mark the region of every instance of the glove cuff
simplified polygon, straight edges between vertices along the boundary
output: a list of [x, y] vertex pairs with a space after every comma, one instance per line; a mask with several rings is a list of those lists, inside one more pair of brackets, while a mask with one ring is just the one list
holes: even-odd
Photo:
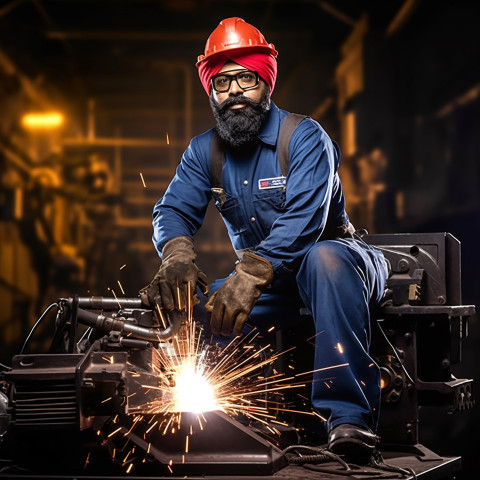
[[252, 252], [245, 252], [240, 263], [237, 266], [237, 270], [241, 271], [258, 279], [257, 285], [264, 287], [268, 286], [273, 281], [274, 275], [273, 267], [269, 261], [263, 257]]
[[178, 237], [175, 237], [169, 240], [164, 246], [162, 250], [162, 258], [164, 261], [171, 255], [180, 251], [184, 254], [191, 252], [192, 257], [193, 261], [196, 257], [193, 240], [187, 236], [182, 236]]

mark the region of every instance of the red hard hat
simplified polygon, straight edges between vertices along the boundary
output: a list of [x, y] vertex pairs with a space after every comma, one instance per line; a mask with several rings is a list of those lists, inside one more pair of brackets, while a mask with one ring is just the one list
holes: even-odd
[[217, 28], [211, 34], [206, 42], [204, 55], [199, 55], [197, 61], [197, 68], [200, 63], [217, 53], [246, 48], [253, 48], [257, 51], [263, 51], [271, 55], [276, 58], [278, 53], [275, 49], [273, 44], [269, 44], [259, 30], [238, 17], [232, 17], [221, 21]]

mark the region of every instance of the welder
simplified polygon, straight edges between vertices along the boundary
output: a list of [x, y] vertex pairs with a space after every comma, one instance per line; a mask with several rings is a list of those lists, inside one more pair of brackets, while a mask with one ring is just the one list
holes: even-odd
[[[234, 17], [223, 20], [211, 34], [196, 64], [201, 82], [208, 96], [216, 123], [215, 127], [192, 139], [165, 194], [155, 205], [153, 213], [153, 242], [162, 260], [160, 268], [149, 286], [141, 291], [143, 298], [167, 311], [185, 308], [187, 300], [198, 302], [195, 287], [206, 278], [197, 265], [193, 237], [202, 224], [209, 201], [213, 200], [225, 223], [238, 260], [231, 275], [212, 284], [205, 308], [209, 313], [211, 332], [220, 338], [241, 334], [247, 323], [262, 329], [285, 320], [293, 325], [300, 320], [301, 310], [310, 312], [316, 326], [312, 405], [326, 420], [329, 448], [336, 453], [357, 457], [370, 456], [379, 440], [375, 434], [380, 404], [380, 370], [369, 354], [371, 308], [382, 298], [388, 273], [386, 262], [381, 252], [363, 242], [349, 221], [339, 175], [340, 151], [319, 123], [308, 117], [300, 117], [287, 135], [278, 133], [289, 113], [278, 108], [271, 99], [277, 75], [277, 52], [258, 29], [241, 19]], [[280, 163], [281, 148], [287, 150], [287, 170]]]

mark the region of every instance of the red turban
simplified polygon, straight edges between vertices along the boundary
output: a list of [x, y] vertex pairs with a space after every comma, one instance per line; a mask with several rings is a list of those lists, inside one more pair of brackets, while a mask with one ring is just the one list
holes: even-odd
[[200, 79], [204, 88], [208, 95], [210, 95], [211, 89], [210, 79], [219, 72], [225, 64], [231, 61], [239, 65], [252, 71], [256, 71], [263, 80], [267, 83], [270, 88], [270, 96], [274, 89], [277, 73], [277, 63], [275, 58], [270, 54], [263, 52], [252, 52], [252, 48], [239, 49], [218, 53], [197, 64], [199, 72]]

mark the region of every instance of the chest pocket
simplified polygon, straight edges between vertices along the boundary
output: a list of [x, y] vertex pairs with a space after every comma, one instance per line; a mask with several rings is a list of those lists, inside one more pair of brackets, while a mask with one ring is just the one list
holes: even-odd
[[221, 188], [211, 188], [211, 195], [216, 207], [220, 213], [229, 231], [230, 232], [236, 235], [243, 233], [246, 229], [241, 208], [237, 199], [233, 196]]
[[257, 192], [254, 196], [254, 207], [265, 237], [269, 233], [273, 223], [285, 210], [286, 194], [283, 189], [279, 188], [280, 189], [274, 189]]
[[[236, 199], [222, 189], [222, 175], [225, 158], [225, 145], [215, 131], [212, 136], [210, 165], [211, 185], [211, 194], [217, 208], [220, 212], [230, 233], [238, 236], [243, 233], [245, 238], [249, 237], [242, 209]], [[284, 210], [285, 206], [286, 195], [283, 189], [270, 189], [254, 194], [254, 207], [259, 224], [265, 237], [267, 236], [273, 223]], [[285, 118], [281, 126], [278, 139], [278, 155], [280, 167], [283, 176], [287, 176], [289, 161], [289, 146], [290, 138], [297, 125], [306, 117], [301, 115], [289, 113]], [[254, 244], [253, 234], [246, 242]]]

